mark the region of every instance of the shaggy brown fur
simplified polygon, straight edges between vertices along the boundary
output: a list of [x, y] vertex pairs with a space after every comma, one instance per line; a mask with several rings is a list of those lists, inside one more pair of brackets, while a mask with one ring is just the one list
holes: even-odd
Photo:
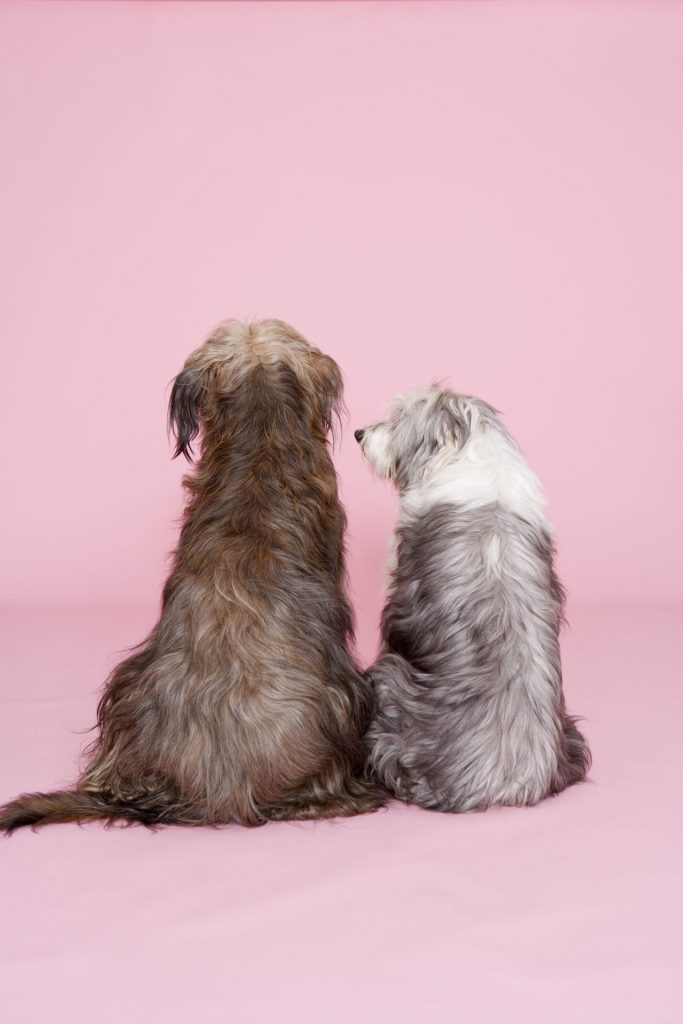
[[250, 326], [231, 321], [222, 325], [188, 360], [174, 383], [168, 419], [177, 439], [176, 453], [190, 457], [192, 441], [202, 433], [201, 458], [185, 483], [189, 497], [173, 568], [164, 589], [160, 621], [140, 648], [113, 671], [98, 707], [98, 735], [81, 778], [70, 791], [22, 796], [0, 810], [0, 828], [9, 833], [20, 826], [100, 818], [194, 825], [234, 821], [253, 826], [271, 819], [303, 819], [355, 814], [375, 808], [382, 801], [371, 785], [360, 778], [364, 756], [362, 739], [371, 715], [370, 694], [346, 647], [352, 634], [352, 616], [344, 592], [343, 514], [327, 440], [343, 389], [338, 365], [281, 321], [266, 321]]

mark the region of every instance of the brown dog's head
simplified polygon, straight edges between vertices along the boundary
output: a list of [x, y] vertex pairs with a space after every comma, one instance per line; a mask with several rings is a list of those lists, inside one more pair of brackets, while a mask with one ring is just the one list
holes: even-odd
[[190, 355], [174, 382], [168, 410], [169, 428], [176, 440], [174, 457], [182, 454], [190, 461], [193, 453], [192, 443], [200, 432], [219, 426], [233, 394], [250, 379], [252, 389], [258, 389], [260, 378], [268, 377], [270, 388], [276, 378], [285, 404], [289, 396], [295, 413], [306, 417], [309, 430], [327, 435], [341, 406], [343, 383], [341, 373], [335, 361], [311, 345], [289, 325], [280, 320], [266, 320], [250, 324], [229, 320], [219, 326], [203, 345]]

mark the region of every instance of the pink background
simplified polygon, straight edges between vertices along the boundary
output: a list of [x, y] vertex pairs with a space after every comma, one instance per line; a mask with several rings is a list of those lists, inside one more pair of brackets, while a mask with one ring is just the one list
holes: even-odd
[[[156, 602], [181, 505], [179, 463], [172, 465], [165, 433], [166, 387], [188, 353], [221, 318], [281, 316], [338, 359], [346, 375], [350, 428], [378, 418], [391, 394], [440, 376], [497, 404], [546, 485], [566, 583], [575, 601], [656, 601], [683, 600], [681, 430], [683, 227], [683, 4], [370, 3], [46, 4], [3, 4], [0, 63], [3, 86], [2, 402], [6, 490], [0, 604], [118, 604]], [[360, 614], [374, 622], [394, 499], [366, 470], [348, 427], [337, 459], [350, 520], [350, 565]]]
[[367, 472], [351, 430], [379, 417], [392, 393], [441, 377], [498, 405], [546, 486], [574, 625], [563, 646], [568, 703], [583, 714], [595, 757], [592, 781], [532, 810], [457, 817], [400, 808], [344, 824], [162, 832], [61, 827], [0, 842], [0, 997], [8, 1024], [101, 1021], [366, 1023], [561, 1024], [681, 1024], [681, 612], [683, 597], [681, 431], [683, 228], [683, 3], [645, 3], [3, 3], [0, 7], [0, 317], [3, 339], [0, 409], [4, 447], [1, 549], [0, 799], [72, 780], [98, 688], [120, 649], [140, 640], [153, 620], [181, 508], [181, 463], [172, 463], [165, 429], [167, 386], [188, 354], [223, 317], [281, 316], [338, 359], [345, 373], [350, 420], [336, 457], [349, 519], [349, 563], [363, 659], [374, 654], [387, 540], [396, 514], [393, 494]]

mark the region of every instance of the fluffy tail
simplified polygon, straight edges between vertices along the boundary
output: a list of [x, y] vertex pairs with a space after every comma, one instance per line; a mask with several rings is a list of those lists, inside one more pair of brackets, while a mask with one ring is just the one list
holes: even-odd
[[568, 765], [568, 777], [565, 784], [570, 785], [585, 780], [592, 763], [592, 756], [587, 741], [577, 727], [577, 717], [566, 715], [564, 730], [565, 735]]
[[159, 823], [161, 819], [158, 806], [155, 813], [151, 808], [135, 803], [124, 803], [108, 802], [100, 795], [78, 790], [66, 790], [47, 793], [25, 794], [0, 808], [0, 832], [10, 835], [17, 829], [24, 826], [39, 827], [46, 824], [105, 819], [121, 818], [150, 824]]

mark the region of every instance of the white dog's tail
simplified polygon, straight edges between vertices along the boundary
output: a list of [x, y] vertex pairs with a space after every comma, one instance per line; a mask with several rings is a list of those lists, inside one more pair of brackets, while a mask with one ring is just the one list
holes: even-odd
[[577, 727], [577, 718], [566, 714], [565, 719], [564, 732], [566, 743], [566, 752], [567, 758], [565, 770], [567, 773], [561, 788], [583, 781], [586, 777], [592, 763], [592, 756], [587, 742]]

